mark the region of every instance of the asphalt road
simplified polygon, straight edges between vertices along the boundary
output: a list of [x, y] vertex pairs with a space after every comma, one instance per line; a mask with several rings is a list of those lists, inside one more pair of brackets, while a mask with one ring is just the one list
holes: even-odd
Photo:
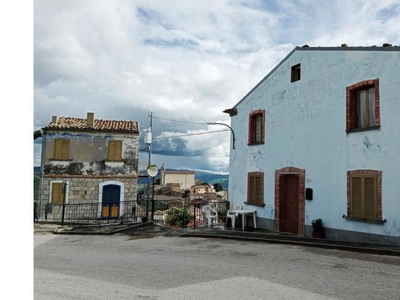
[[145, 299], [149, 300], [168, 299], [317, 299], [400, 299], [400, 257], [382, 256], [296, 246], [213, 239], [169, 237], [144, 238], [122, 235], [101, 236], [91, 235], [67, 235], [35, 234], [34, 265], [34, 297], [41, 300], [74, 299]]

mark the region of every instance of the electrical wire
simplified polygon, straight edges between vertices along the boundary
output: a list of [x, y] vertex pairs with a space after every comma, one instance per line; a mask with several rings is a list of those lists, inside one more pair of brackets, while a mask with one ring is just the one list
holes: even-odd
[[229, 131], [229, 129], [221, 129], [223, 130], [210, 131], [199, 133], [188, 134], [178, 135], [163, 137], [159, 137], [153, 138], [153, 140], [162, 139], [173, 138], [180, 137], [191, 136], [207, 134], [213, 133], [224, 132]]
[[184, 123], [192, 124], [203, 125], [207, 125], [207, 123], [192, 122], [186, 121], [182, 121], [169, 119], [158, 117], [157, 117], [153, 115], [152, 118], [157, 119], [173, 122]]

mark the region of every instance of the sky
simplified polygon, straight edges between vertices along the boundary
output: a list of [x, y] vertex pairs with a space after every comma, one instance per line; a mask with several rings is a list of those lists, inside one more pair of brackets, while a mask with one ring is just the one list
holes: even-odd
[[[179, 0], [159, 1], [139, 0], [35, 0], [33, 10], [33, 117], [34, 131], [49, 124], [53, 115], [86, 118], [87, 112], [93, 112], [98, 119], [138, 120], [142, 132], [149, 127], [149, 111], [153, 116], [153, 139], [151, 161], [159, 167], [164, 164], [166, 168], [200, 170], [221, 173], [228, 173], [231, 133], [227, 127], [205, 124], [216, 121], [230, 125], [230, 116], [222, 111], [233, 106], [264, 77], [296, 46], [339, 46], [343, 43], [353, 46], [381, 45], [385, 43], [400, 44], [400, 0], [363, 1], [357, 0], [320, 1], [306, 0], [247, 0], [205, 0], [199, 1]], [[40, 166], [41, 138], [34, 142], [34, 166]], [[149, 153], [142, 142], [139, 161], [146, 166]]]
[[[339, 46], [343, 43], [353, 46], [366, 46], [387, 44], [400, 45], [400, 0], [274, 0], [268, 1], [178, 0], [36, 0], [32, 1], [0, 1], [0, 34], [2, 42], [0, 53], [0, 71], [2, 108], [0, 112], [2, 133], [3, 199], [15, 202], [17, 208], [1, 217], [4, 239], [10, 247], [4, 247], [7, 273], [3, 293], [24, 299], [33, 294], [33, 247], [32, 197], [33, 193], [32, 166], [40, 165], [41, 140], [32, 141], [32, 132], [48, 124], [53, 115], [85, 118], [88, 112], [94, 112], [96, 118], [139, 121], [141, 130], [149, 127], [148, 113], [153, 112], [153, 163], [171, 168], [229, 172], [230, 131], [208, 133], [228, 129], [223, 126], [207, 126], [207, 122], [217, 121], [230, 124], [230, 117], [222, 111], [233, 106], [280, 62], [295, 46]], [[147, 161], [148, 157], [146, 151], [140, 153], [139, 161]], [[21, 282], [27, 283], [21, 290]]]

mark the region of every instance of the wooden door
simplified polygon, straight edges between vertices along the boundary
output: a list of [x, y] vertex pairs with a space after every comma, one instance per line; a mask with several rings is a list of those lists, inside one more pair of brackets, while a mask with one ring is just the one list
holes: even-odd
[[279, 216], [280, 226], [279, 230], [282, 232], [298, 233], [299, 209], [299, 176], [292, 174], [285, 174], [280, 177], [280, 183], [279, 187], [280, 191]]

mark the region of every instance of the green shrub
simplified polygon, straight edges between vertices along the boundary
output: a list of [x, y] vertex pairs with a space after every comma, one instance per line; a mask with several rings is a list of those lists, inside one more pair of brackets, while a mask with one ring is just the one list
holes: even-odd
[[188, 223], [192, 220], [193, 220], [193, 215], [189, 213], [189, 212], [188, 208], [184, 207], [186, 208], [172, 208], [167, 211], [165, 218], [166, 224], [172, 226], [186, 227]]

